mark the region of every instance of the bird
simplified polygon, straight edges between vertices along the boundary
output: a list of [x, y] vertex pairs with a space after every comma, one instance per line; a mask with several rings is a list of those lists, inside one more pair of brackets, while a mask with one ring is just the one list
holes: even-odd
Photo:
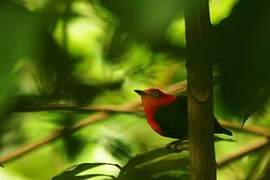
[[[148, 123], [153, 130], [160, 135], [166, 137], [178, 139], [188, 139], [188, 129], [187, 106], [187, 96], [182, 95], [178, 96], [167, 94], [158, 89], [152, 88], [144, 90], [134, 90], [141, 98], [144, 110], [145, 115]], [[215, 117], [213, 117], [214, 123], [214, 133], [223, 134], [232, 136], [232, 132], [227, 129], [223, 128], [219, 123]]]

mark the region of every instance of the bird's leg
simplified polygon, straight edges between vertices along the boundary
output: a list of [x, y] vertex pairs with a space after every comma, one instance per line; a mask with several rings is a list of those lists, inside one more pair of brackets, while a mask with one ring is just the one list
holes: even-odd
[[182, 151], [187, 149], [188, 142], [188, 138], [182, 138], [180, 139], [179, 139], [175, 141], [170, 142], [166, 147], [167, 150], [172, 153], [177, 153], [182, 152]]

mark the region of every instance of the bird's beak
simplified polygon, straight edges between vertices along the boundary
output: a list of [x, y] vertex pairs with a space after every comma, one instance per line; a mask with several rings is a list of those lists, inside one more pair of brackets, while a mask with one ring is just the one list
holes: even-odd
[[146, 93], [144, 91], [140, 90], [134, 90], [135, 92], [141, 96], [146, 95]]

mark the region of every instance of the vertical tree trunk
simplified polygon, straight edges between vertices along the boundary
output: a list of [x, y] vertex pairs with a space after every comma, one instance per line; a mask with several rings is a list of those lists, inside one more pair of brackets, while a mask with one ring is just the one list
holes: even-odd
[[188, 91], [188, 108], [189, 130], [190, 153], [191, 157], [191, 180], [212, 180], [216, 179], [216, 170], [215, 155], [213, 137], [213, 123], [212, 88], [212, 64], [209, 56], [208, 45], [207, 46], [209, 34], [211, 26], [209, 12], [208, 0], [186, 0], [185, 18], [186, 28], [186, 43], [188, 53], [187, 58], [187, 69]]

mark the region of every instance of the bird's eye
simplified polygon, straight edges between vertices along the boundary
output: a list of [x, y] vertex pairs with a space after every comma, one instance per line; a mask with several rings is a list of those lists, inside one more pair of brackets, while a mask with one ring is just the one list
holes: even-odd
[[152, 96], [155, 97], [159, 97], [160, 93], [159, 95], [159, 92], [155, 91], [153, 93], [152, 91]]

